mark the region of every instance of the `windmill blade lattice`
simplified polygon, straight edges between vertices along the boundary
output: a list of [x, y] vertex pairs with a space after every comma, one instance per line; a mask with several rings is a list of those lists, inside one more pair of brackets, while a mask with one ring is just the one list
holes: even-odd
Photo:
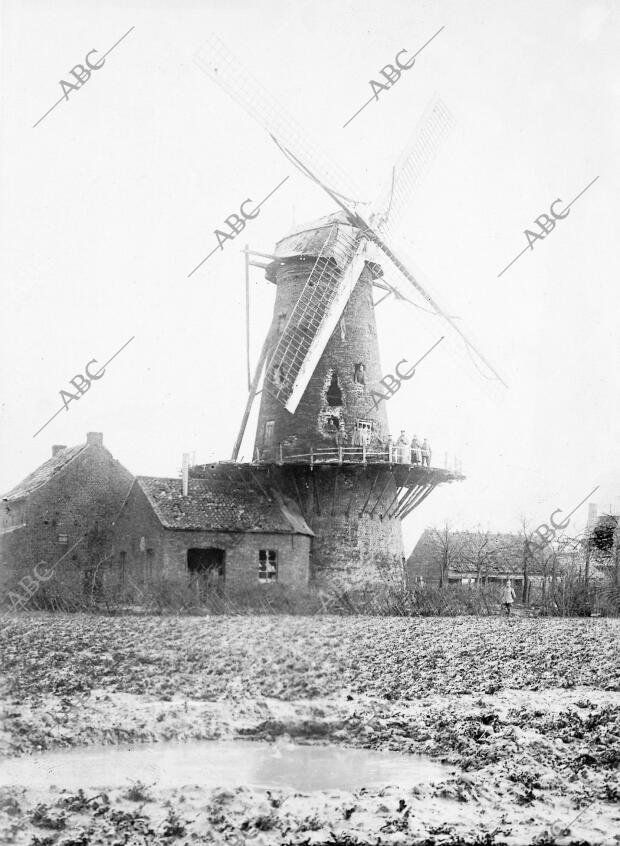
[[357, 185], [320, 147], [311, 137], [306, 129], [297, 122], [240, 63], [237, 57], [214, 35], [207, 40], [194, 59], [197, 66], [213, 80], [259, 124], [267, 131], [286, 154], [292, 154], [297, 165], [309, 175], [307, 168], [321, 181], [323, 187], [329, 187], [340, 199], [341, 204], [354, 213], [355, 205], [354, 198], [360, 196]]
[[366, 240], [358, 230], [346, 224], [335, 223], [331, 226], [310, 274], [276, 345], [267, 366], [265, 386], [289, 411], [294, 412], [316, 365], [322, 354], [364, 266]]
[[439, 96], [435, 96], [429, 103], [394, 168], [392, 178], [373, 205], [373, 212], [376, 230], [384, 237], [393, 234], [399, 227], [416, 188], [428, 171], [436, 157], [441, 144], [446, 140], [456, 123], [455, 119]]
[[389, 282], [384, 279], [398, 299], [404, 299], [414, 305], [418, 305], [412, 297], [412, 286], [430, 306], [434, 313], [444, 319], [464, 344], [470, 358], [481, 375], [490, 380], [496, 380], [506, 387], [505, 381], [480, 351], [473, 341], [469, 329], [466, 335], [453, 314], [440, 305], [436, 297], [431, 291], [430, 285], [425, 277], [406, 254], [398, 240], [392, 239], [388, 240], [377, 236], [373, 236], [372, 230], [367, 230], [366, 234], [373, 243], [383, 254], [383, 260], [387, 257], [397, 272], [393, 274], [388, 274]]

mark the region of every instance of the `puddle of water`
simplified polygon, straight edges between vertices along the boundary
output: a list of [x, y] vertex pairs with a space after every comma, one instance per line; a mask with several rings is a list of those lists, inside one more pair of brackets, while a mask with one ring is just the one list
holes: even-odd
[[421, 756], [329, 746], [308, 746], [289, 743], [271, 743], [240, 740], [224, 741], [167, 742], [158, 744], [82, 748], [59, 752], [36, 753], [26, 757], [4, 760], [0, 768], [0, 785], [16, 784], [41, 789], [54, 785], [71, 789], [121, 786], [135, 780], [165, 788], [196, 784], [208, 790], [218, 787], [255, 786], [285, 788], [301, 791], [340, 789], [347, 790], [391, 784], [404, 788], [446, 778], [451, 769]]

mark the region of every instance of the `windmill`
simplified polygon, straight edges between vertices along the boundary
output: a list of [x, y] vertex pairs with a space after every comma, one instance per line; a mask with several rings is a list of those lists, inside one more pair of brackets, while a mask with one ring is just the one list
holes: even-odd
[[[437, 97], [430, 103], [412, 139], [394, 167], [388, 185], [369, 209], [352, 199], [360, 193], [309, 137], [307, 133], [272, 100], [219, 41], [213, 38], [200, 52], [195, 62], [267, 130], [286, 158], [327, 193], [340, 211], [295, 230], [278, 243], [266, 276], [278, 286], [272, 323], [261, 352], [232, 457], [236, 461], [253, 400], [263, 377], [254, 459], [274, 484], [294, 494], [316, 537], [313, 558], [315, 581], [364, 580], [379, 572], [399, 573], [402, 565], [402, 538], [400, 522], [441, 482], [460, 478], [457, 474], [396, 460], [387, 443], [388, 430], [385, 403], [368, 412], [367, 386], [380, 381], [381, 371], [372, 293], [374, 286], [411, 303], [421, 296], [462, 340], [476, 363], [501, 382], [501, 378], [417, 276], [393, 238], [411, 194], [453, 124], [451, 114]], [[384, 263], [392, 267], [388, 278], [383, 274]]]

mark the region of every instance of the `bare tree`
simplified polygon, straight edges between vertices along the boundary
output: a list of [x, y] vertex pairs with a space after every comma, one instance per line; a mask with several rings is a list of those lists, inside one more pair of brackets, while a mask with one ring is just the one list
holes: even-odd
[[460, 548], [460, 558], [467, 563], [471, 571], [476, 573], [476, 582], [479, 589], [482, 583], [483, 573], [485, 578], [487, 577], [489, 565], [495, 558], [497, 549], [492, 547], [490, 540], [490, 534], [488, 530], [483, 530], [479, 527], [474, 531], [468, 533], [466, 542]]
[[443, 587], [447, 584], [450, 565], [458, 560], [461, 545], [456, 533], [452, 532], [447, 521], [441, 529], [432, 528], [432, 534], [434, 545], [434, 550], [439, 560], [440, 573], [439, 586]]

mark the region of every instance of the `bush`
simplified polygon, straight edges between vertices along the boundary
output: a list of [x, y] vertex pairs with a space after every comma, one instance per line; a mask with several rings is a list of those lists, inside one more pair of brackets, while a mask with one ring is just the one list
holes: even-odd
[[[325, 613], [343, 615], [408, 616], [496, 615], [500, 610], [500, 585], [450, 584], [443, 587], [407, 583], [394, 579], [371, 583], [353, 588], [333, 586], [329, 588], [291, 588], [278, 583], [257, 584], [233, 591], [224, 589], [198, 590], [196, 585], [185, 580], [156, 577], [146, 586], [131, 582], [123, 588], [105, 578], [98, 579], [96, 574], [66, 571], [38, 584], [30, 597], [19, 587], [5, 588], [4, 605], [15, 610], [26, 609], [71, 612], [86, 611], [114, 614], [201, 614], [234, 615], [277, 614], [310, 615]], [[581, 580], [565, 577], [543, 596], [539, 593], [532, 597], [532, 612], [547, 616], [616, 616], [620, 608], [620, 591], [610, 579], [602, 585], [587, 585]], [[23, 604], [15, 609], [15, 595], [23, 596]]]

